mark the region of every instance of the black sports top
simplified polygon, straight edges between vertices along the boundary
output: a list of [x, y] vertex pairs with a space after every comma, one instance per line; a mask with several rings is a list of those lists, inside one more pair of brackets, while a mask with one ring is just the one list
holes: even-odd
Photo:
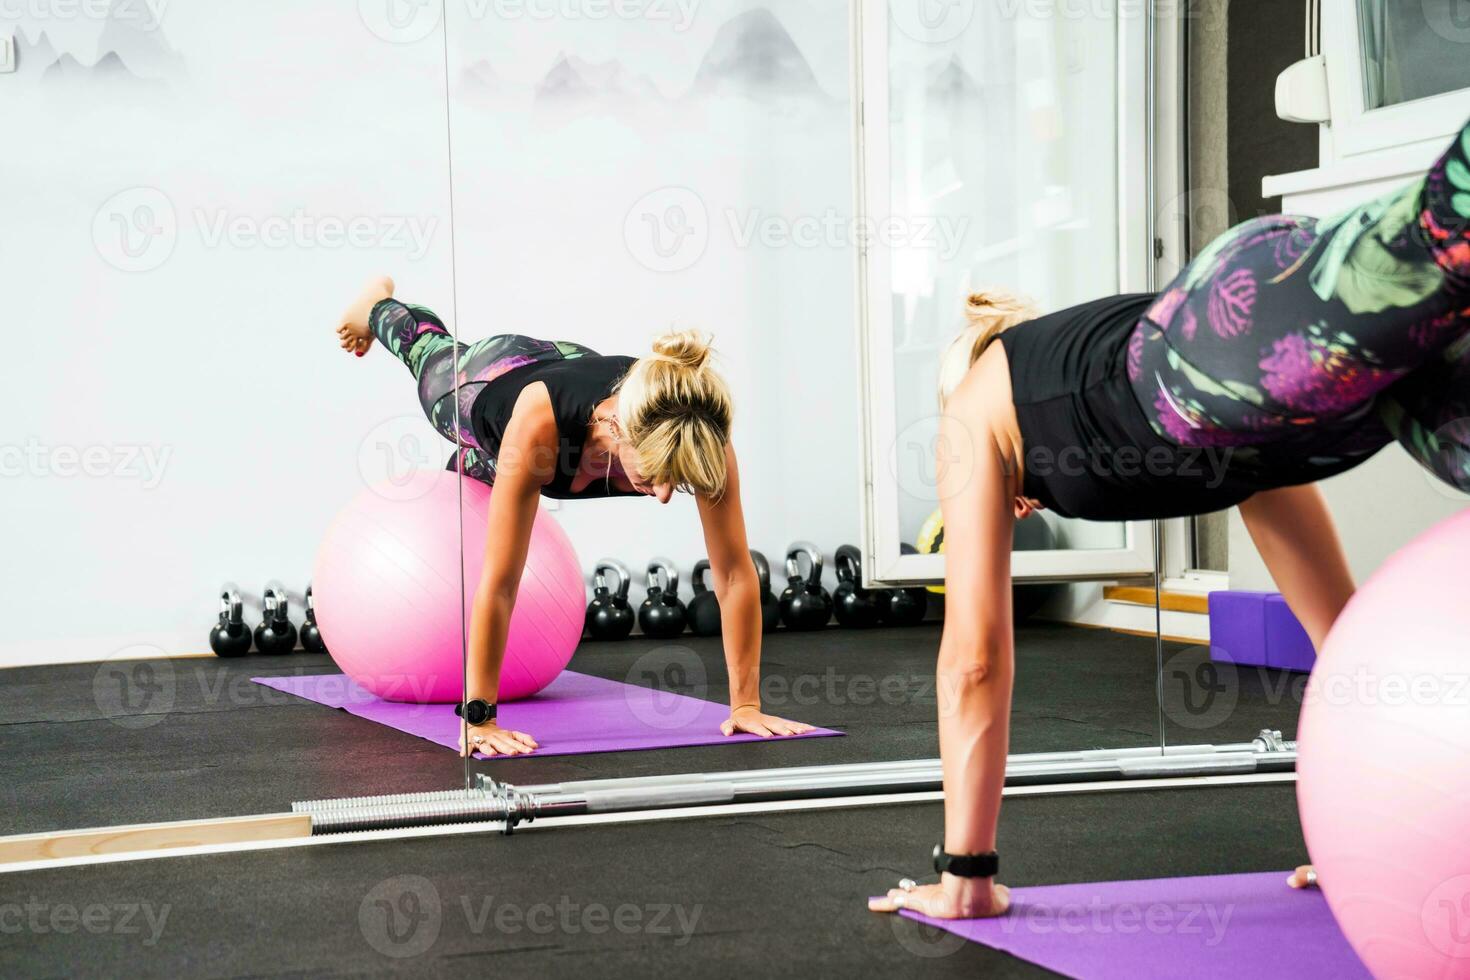
[[1023, 492], [1062, 516], [1101, 520], [1136, 520], [1198, 515], [1228, 508], [1273, 485], [1284, 485], [1280, 479], [1264, 479], [1257, 468], [1238, 464], [1229, 453], [1175, 445], [1156, 433], [1147, 420], [1127, 376], [1127, 347], [1132, 331], [1156, 294], [1131, 294], [1097, 300], [1041, 317], [1001, 333], [999, 340], [1007, 354], [1014, 400], [1023, 447]]
[[607, 481], [596, 480], [578, 492], [571, 490], [596, 406], [610, 395], [635, 361], [633, 357], [591, 355], [541, 361], [513, 369], [489, 383], [475, 399], [470, 410], [471, 428], [479, 445], [492, 460], [498, 458], [503, 437], [521, 390], [533, 383], [544, 382], [549, 393], [559, 437], [554, 477], [540, 490], [543, 496], [566, 499], [637, 495], [635, 491], [618, 490]]

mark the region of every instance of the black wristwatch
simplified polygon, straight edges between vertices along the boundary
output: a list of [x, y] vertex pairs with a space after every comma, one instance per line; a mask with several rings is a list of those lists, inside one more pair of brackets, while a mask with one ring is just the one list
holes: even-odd
[[948, 873], [959, 877], [970, 878], [994, 877], [998, 872], [999, 865], [997, 852], [993, 851], [981, 854], [961, 855], [953, 855], [944, 851], [942, 844], [936, 844], [933, 853], [933, 860], [935, 871], [941, 874]]
[[477, 727], [497, 718], [497, 706], [482, 699], [473, 699], [464, 704], [455, 706], [455, 713], [466, 720], [470, 726]]

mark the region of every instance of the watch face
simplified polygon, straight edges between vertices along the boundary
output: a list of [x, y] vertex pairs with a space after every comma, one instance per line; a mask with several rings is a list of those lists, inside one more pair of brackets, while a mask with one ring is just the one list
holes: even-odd
[[491, 714], [489, 705], [484, 700], [476, 699], [470, 701], [466, 707], [466, 721], [472, 726], [479, 726], [489, 719]]

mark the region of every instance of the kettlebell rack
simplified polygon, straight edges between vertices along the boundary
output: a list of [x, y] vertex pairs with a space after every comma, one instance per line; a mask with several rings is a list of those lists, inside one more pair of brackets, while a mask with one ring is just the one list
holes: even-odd
[[[499, 823], [504, 834], [538, 818], [725, 805], [935, 792], [943, 789], [940, 759], [603, 779], [517, 786], [479, 774], [474, 788], [432, 792], [297, 802], [291, 810], [311, 816], [312, 835], [319, 835], [455, 824]], [[1007, 763], [1006, 786], [1021, 786], [1287, 772], [1295, 770], [1296, 742], [1283, 740], [1280, 731], [1263, 730], [1250, 742], [1219, 745], [1190, 745], [1010, 755]]]

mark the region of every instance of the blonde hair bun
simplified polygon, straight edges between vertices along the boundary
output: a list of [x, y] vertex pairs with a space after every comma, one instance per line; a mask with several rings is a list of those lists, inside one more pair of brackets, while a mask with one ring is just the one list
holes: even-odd
[[652, 348], [654, 355], [690, 371], [697, 371], [704, 367], [712, 352], [709, 338], [699, 330], [688, 329], [667, 333], [655, 339]]
[[945, 403], [964, 380], [970, 369], [992, 342], [1005, 331], [1040, 315], [1040, 311], [1031, 300], [1022, 295], [1003, 288], [988, 287], [969, 293], [965, 305], [966, 325], [954, 339], [941, 357], [938, 385], [941, 405]]

